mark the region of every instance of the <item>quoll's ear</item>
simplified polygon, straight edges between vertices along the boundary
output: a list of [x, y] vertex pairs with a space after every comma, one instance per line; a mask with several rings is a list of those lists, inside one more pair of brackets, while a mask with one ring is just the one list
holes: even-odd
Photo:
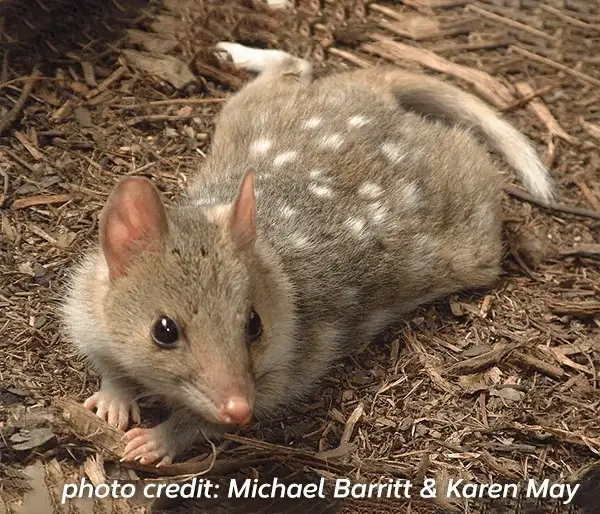
[[236, 245], [241, 250], [246, 249], [253, 244], [256, 236], [256, 205], [254, 189], [254, 180], [255, 174], [254, 170], [249, 169], [244, 174], [238, 194], [232, 205], [229, 223], [233, 238]]
[[121, 180], [111, 193], [99, 217], [100, 243], [108, 265], [110, 278], [115, 279], [125, 274], [130, 263], [133, 258], [143, 252], [157, 251], [168, 230], [166, 211], [159, 192], [150, 180], [143, 177], [129, 177]]

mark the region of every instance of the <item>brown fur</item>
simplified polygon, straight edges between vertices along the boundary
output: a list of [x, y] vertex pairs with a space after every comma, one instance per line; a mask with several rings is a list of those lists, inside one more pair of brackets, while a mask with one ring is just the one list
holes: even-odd
[[[68, 336], [128, 403], [135, 395], [126, 393], [131, 383], [179, 408], [171, 423], [180, 426], [178, 437], [162, 427], [163, 449], [146, 460], [151, 462], [180, 453], [203, 428], [213, 428], [215, 402], [235, 390], [255, 396], [255, 414], [263, 415], [304, 396], [334, 361], [416, 306], [467, 288], [490, 286], [498, 277], [502, 255], [499, 165], [481, 142], [480, 136], [505, 157], [543, 200], [552, 197], [548, 177], [523, 136], [502, 121], [480, 101], [446, 83], [393, 70], [365, 70], [312, 81], [308, 63], [288, 56], [265, 70], [226, 104], [217, 122], [212, 151], [180, 204], [167, 212], [168, 230], [163, 231], [158, 251], [140, 253], [129, 261], [125, 276], [111, 281], [107, 275], [107, 247], [101, 248], [77, 267], [64, 311]], [[160, 349], [148, 337], [153, 318], [164, 312], [183, 325], [187, 343], [173, 350]], [[256, 170], [256, 209], [239, 216], [245, 228], [240, 232], [229, 228], [239, 193], [242, 177], [249, 168]], [[246, 317], [253, 306], [263, 319], [264, 331], [259, 340], [247, 347], [244, 337]], [[254, 213], [256, 235], [249, 247], [236, 247], [237, 232], [245, 234]], [[516, 154], [529, 156], [533, 169], [525, 169]], [[197, 421], [185, 420], [186, 408]]]

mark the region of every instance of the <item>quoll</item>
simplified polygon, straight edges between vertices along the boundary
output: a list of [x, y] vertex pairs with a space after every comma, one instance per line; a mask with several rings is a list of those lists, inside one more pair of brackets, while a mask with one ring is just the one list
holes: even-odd
[[[224, 41], [217, 49], [239, 67], [259, 74], [226, 102], [216, 123], [211, 151], [176, 206], [166, 206], [152, 182], [142, 177], [125, 177], [116, 185], [100, 215], [98, 245], [74, 267], [62, 313], [67, 337], [101, 375], [102, 387], [84, 403], [99, 416], [126, 431], [127, 446], [123, 459], [158, 465], [169, 463], [203, 436], [213, 437], [237, 425], [275, 413], [282, 406], [303, 399], [335, 361], [415, 307], [464, 289], [491, 286], [499, 275], [503, 246], [501, 235], [501, 164], [490, 149], [512, 166], [528, 189], [544, 203], [552, 200], [552, 180], [528, 140], [478, 98], [436, 78], [391, 67], [344, 72], [314, 80], [310, 63], [278, 50], [256, 49]], [[138, 398], [151, 395], [159, 397], [172, 412], [166, 421], [152, 428], [130, 427], [139, 420]]]

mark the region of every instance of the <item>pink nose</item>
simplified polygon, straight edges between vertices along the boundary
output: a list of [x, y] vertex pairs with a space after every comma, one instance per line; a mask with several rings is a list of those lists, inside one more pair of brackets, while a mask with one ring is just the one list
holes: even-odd
[[252, 414], [252, 410], [247, 400], [239, 397], [234, 397], [229, 399], [221, 409], [220, 418], [222, 423], [229, 424], [244, 424], [250, 421]]

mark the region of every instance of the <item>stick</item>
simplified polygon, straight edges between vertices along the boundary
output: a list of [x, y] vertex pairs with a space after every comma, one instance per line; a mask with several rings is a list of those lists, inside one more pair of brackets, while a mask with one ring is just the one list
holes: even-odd
[[600, 212], [589, 209], [573, 206], [561, 204], [555, 204], [545, 205], [542, 201], [537, 199], [531, 195], [513, 186], [505, 185], [504, 189], [507, 194], [516, 198], [549, 210], [554, 211], [571, 214], [578, 216], [600, 220]]
[[109, 106], [112, 108], [127, 110], [132, 110], [154, 106], [188, 105], [210, 104], [226, 102], [227, 98], [176, 98], [172, 99], [160, 100], [147, 102], [128, 105], [126, 104], [115, 104]]
[[570, 68], [569, 67], [550, 59], [513, 45], [509, 47], [509, 52], [520, 54], [522, 56], [562, 71], [583, 81], [596, 86], [600, 86], [600, 80], [578, 71]]
[[147, 122], [150, 123], [170, 121], [183, 121], [187, 120], [192, 119], [198, 116], [198, 113], [190, 115], [155, 115], [141, 116], [130, 119], [125, 123], [129, 126], [132, 126]]
[[41, 72], [35, 68], [29, 80], [25, 84], [18, 99], [12, 108], [0, 122], [0, 134], [2, 134], [13, 122], [19, 114], [32, 91], [38, 79], [41, 75]]
[[501, 362], [514, 348], [503, 344], [499, 344], [493, 349], [480, 355], [458, 362], [450, 366], [446, 371], [448, 373], [454, 375], [463, 375], [475, 373], [491, 367]]
[[[539, 99], [534, 99], [528, 106], [533, 113], [544, 123], [551, 135], [558, 137], [571, 144], [577, 144], [578, 140], [567, 133], [564, 130], [550, 112], [547, 106]], [[523, 95], [530, 95], [535, 93], [532, 87], [526, 82], [517, 82], [515, 86], [518, 92]]]
[[584, 244], [577, 247], [564, 249], [559, 251], [559, 255], [563, 257], [574, 257], [572, 256], [600, 259], [600, 244]]
[[549, 302], [548, 305], [549, 310], [555, 314], [560, 315], [569, 315], [579, 317], [594, 317], [600, 315], [600, 301], [574, 302], [557, 302]]
[[527, 104], [532, 100], [539, 96], [543, 95], [549, 92], [560, 84], [559, 82], [555, 84], [551, 84], [542, 88], [535, 90], [519, 99], [502, 109], [503, 112], [508, 112], [519, 108]]
[[559, 379], [563, 377], [565, 372], [562, 368], [545, 362], [537, 358], [519, 351], [515, 351], [511, 354], [512, 360], [514, 363], [523, 367], [530, 368], [554, 379]]
[[551, 41], [555, 40], [555, 36], [544, 32], [519, 22], [494, 13], [474, 5], [468, 5], [465, 10], [474, 12], [491, 20], [502, 23], [510, 27], [530, 34], [537, 37]]
[[600, 32], [600, 27], [580, 20], [567, 15], [563, 13], [557, 9], [548, 5], [544, 5], [540, 5], [540, 9], [544, 10], [549, 13], [551, 13], [562, 20], [574, 26], [587, 30], [596, 32]]

